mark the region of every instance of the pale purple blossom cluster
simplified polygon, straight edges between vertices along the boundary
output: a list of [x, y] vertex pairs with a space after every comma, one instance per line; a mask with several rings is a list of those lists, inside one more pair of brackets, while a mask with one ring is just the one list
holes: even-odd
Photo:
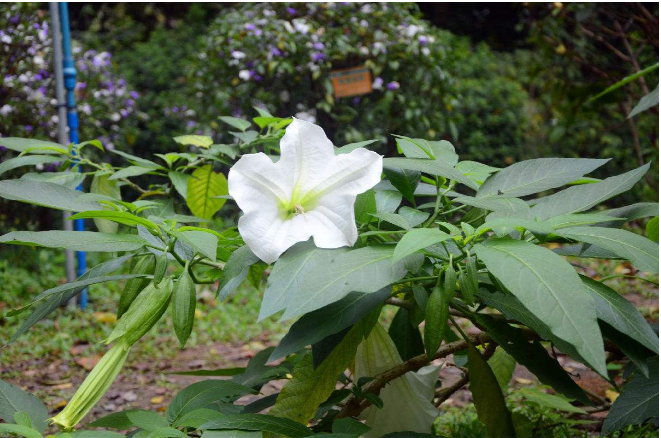
[[[0, 13], [0, 73], [3, 82], [0, 88], [0, 136], [31, 136], [56, 140], [58, 120], [55, 96], [55, 81], [52, 62], [52, 43], [47, 15], [43, 17], [33, 4], [13, 4]], [[74, 47], [77, 73], [76, 95], [80, 120], [81, 138], [95, 138], [100, 132], [104, 133], [106, 146], [113, 147], [115, 142], [120, 139], [123, 122], [136, 114], [136, 101], [140, 96], [129, 88], [125, 80], [114, 72], [111, 53], [106, 52], [84, 51], [79, 47]]]

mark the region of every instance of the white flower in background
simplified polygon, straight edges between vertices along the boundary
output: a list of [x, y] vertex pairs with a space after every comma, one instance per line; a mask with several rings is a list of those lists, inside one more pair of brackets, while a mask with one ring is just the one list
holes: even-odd
[[249, 70], [241, 70], [238, 75], [242, 80], [247, 81], [250, 79], [250, 74]]
[[431, 52], [429, 48], [428, 47], [424, 47], [421, 49], [421, 53], [425, 56], [429, 56]]
[[313, 236], [315, 245], [321, 248], [335, 248], [353, 245], [357, 238], [354, 210], [355, 196], [368, 190], [380, 181], [382, 170], [382, 156], [361, 147], [348, 154], [335, 155], [333, 145], [319, 126], [295, 118], [288, 127], [280, 143], [281, 157], [275, 164], [265, 153], [244, 155], [230, 170], [228, 180], [229, 192], [245, 215], [238, 220], [238, 229], [245, 243], [259, 258], [268, 263], [274, 263], [282, 253], [297, 242], [305, 241]]
[[279, 93], [279, 97], [282, 102], [289, 102], [290, 98], [290, 93], [286, 90], [284, 90]]
[[244, 52], [238, 51], [232, 51], [231, 54], [232, 57], [236, 59], [242, 59], [246, 57], [246, 55]]
[[373, 82], [372, 87], [375, 90], [381, 89], [383, 85], [384, 81], [381, 77], [376, 77]]
[[310, 27], [308, 24], [307, 25], [303, 19], [295, 19], [294, 21], [293, 19], [293, 24], [296, 31], [303, 34], [307, 34], [309, 31]]
[[406, 29], [406, 34], [408, 37], [412, 37], [416, 35], [420, 30], [421, 29], [419, 26], [415, 25], [409, 25]]
[[296, 118], [306, 122], [313, 123], [317, 122], [316, 121], [316, 111], [317, 110], [314, 109], [306, 111], [301, 111], [295, 114]]
[[9, 114], [13, 111], [13, 107], [7, 104], [6, 104], [1, 107], [0, 108], [0, 116], [6, 117]]

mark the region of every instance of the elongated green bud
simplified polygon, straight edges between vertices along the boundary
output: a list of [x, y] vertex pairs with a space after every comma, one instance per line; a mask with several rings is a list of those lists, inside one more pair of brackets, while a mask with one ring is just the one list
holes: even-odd
[[101, 398], [115, 379], [121, 370], [130, 350], [130, 346], [127, 342], [120, 340], [108, 350], [83, 382], [65, 408], [50, 421], [67, 431], [72, 430]]
[[[135, 278], [127, 281], [119, 300], [117, 315], [118, 319], [127, 311], [130, 305], [138, 295], [151, 281], [149, 278]], [[154, 274], [154, 256], [150, 254], [140, 258], [130, 272], [134, 274]]]
[[183, 349], [192, 330], [194, 320], [196, 303], [196, 293], [195, 284], [189, 274], [187, 269], [184, 269], [175, 286], [173, 295], [172, 312], [172, 319], [175, 333], [180, 343], [181, 348]]
[[154, 271], [154, 276], [153, 280], [154, 284], [158, 285], [162, 280], [165, 274], [168, 265], [167, 252], [166, 252], [159, 256], [156, 261], [156, 265]]
[[466, 272], [461, 271], [459, 276], [461, 288], [462, 295], [467, 304], [472, 305], [474, 304], [474, 297], [476, 290], [473, 289], [473, 283]]
[[449, 264], [446, 271], [444, 281], [444, 291], [446, 296], [453, 297], [456, 287], [457, 276], [453, 266]]
[[173, 283], [171, 278], [167, 278], [158, 285], [151, 283], [141, 292], [118, 322], [113, 331], [105, 341], [107, 344], [121, 338], [131, 345], [138, 341], [143, 335], [149, 331], [162, 316], [166, 310], [169, 304], [173, 288]]

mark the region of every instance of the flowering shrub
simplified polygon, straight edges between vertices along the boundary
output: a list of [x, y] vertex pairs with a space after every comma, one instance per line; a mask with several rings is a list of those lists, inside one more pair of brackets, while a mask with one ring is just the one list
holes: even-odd
[[[51, 421], [65, 430], [56, 436], [66, 438], [112, 384], [138, 342], [170, 308], [174, 331], [182, 349], [194, 327], [198, 284], [216, 284], [220, 299], [228, 298], [244, 280], [268, 275], [259, 318], [282, 313], [282, 320], [298, 318], [278, 345], [259, 352], [246, 367], [186, 373], [231, 377], [198, 381], [175, 395], [165, 414], [136, 410], [116, 412], [89, 425], [133, 431], [132, 436], [197, 437], [223, 431], [258, 431], [298, 438], [332, 433], [343, 438], [430, 436], [440, 405], [468, 382], [478, 416], [492, 437], [532, 437], [537, 424], [521, 412], [512, 413], [503, 394], [518, 362], [556, 393], [510, 388], [509, 395], [575, 415], [610, 410], [602, 425], [603, 434], [658, 420], [658, 336], [634, 305], [601, 281], [582, 275], [562, 256], [623, 259], [638, 271], [659, 274], [658, 204], [642, 203], [609, 210], [597, 208], [601, 203], [632, 188], [649, 171], [650, 164], [601, 180], [584, 177], [606, 163], [604, 159], [546, 158], [523, 161], [501, 169], [473, 161], [461, 161], [451, 143], [396, 135], [400, 156], [383, 158], [368, 149], [369, 141], [334, 147], [320, 127], [305, 121], [274, 117], [262, 109], [252, 121], [222, 116], [236, 144], [214, 144], [212, 137], [191, 135], [174, 138], [193, 152], [158, 154], [151, 160], [114, 150], [131, 165], [115, 168], [88, 155], [91, 147], [103, 148], [97, 140], [77, 145], [77, 163], [85, 172], [34, 173], [0, 181], [0, 198], [75, 212], [71, 219], [94, 219], [113, 232], [17, 231], [0, 236], [0, 243], [114, 253], [110, 259], [92, 268], [75, 281], [48, 289], [8, 316], [31, 312], [9, 343], [90, 284], [125, 280], [117, 311], [119, 319], [105, 344], [112, 344], [66, 406]], [[35, 438], [46, 429], [48, 412], [43, 404], [17, 387], [0, 381], [0, 397], [21, 402], [0, 404], [0, 431]], [[53, 143], [21, 138], [2, 138], [0, 144], [19, 155], [1, 164], [1, 170], [57, 161], [73, 163], [72, 149]], [[555, 348], [609, 381], [623, 381], [622, 392], [612, 405], [582, 389], [556, 359]], [[237, 227], [219, 228], [212, 220], [229, 201], [245, 211]], [[439, 380], [439, 366], [450, 362], [464, 373], [458, 382], [450, 386]], [[647, 238], [620, 228], [629, 221], [648, 217]], [[277, 395], [259, 394], [265, 383], [282, 379], [287, 382]], [[398, 309], [388, 331], [382, 326], [380, 316], [385, 305]], [[80, 436], [120, 438], [115, 432], [87, 431]], [[135, 182], [148, 173], [152, 184], [146, 189]], [[90, 194], [72, 188], [90, 179]], [[238, 399], [249, 394], [261, 396], [247, 406]], [[128, 275], [115, 272], [132, 261]], [[560, 424], [577, 420], [558, 416]]]
[[[0, 6], [0, 72], [3, 79], [0, 85], [0, 136], [24, 135], [56, 139], [58, 118], [55, 96], [55, 81], [52, 62], [52, 41], [49, 25], [50, 17], [31, 4], [5, 3]], [[110, 150], [118, 143], [124, 145], [136, 121], [135, 103], [138, 96], [114, 70], [111, 54], [106, 52], [84, 51], [79, 47], [74, 47], [74, 55], [78, 72], [76, 94], [80, 119], [80, 135], [85, 138], [98, 137]]]
[[[306, 4], [270, 4], [260, 3], [225, 11], [209, 28], [205, 37], [206, 46], [189, 70], [195, 93], [200, 102], [200, 122], [205, 122], [211, 134], [217, 130], [215, 116], [219, 110], [238, 116], [252, 113], [252, 106], [264, 107], [275, 114], [294, 114], [303, 120], [323, 122], [336, 142], [343, 143], [376, 138], [384, 143], [392, 132], [428, 138], [452, 138], [457, 140], [461, 152], [472, 150], [470, 134], [477, 129], [463, 120], [459, 113], [467, 109], [458, 98], [469, 89], [459, 88], [461, 81], [476, 77], [477, 69], [471, 70], [466, 77], [453, 74], [458, 64], [471, 54], [468, 41], [432, 27], [421, 19], [411, 4], [362, 4], [358, 3]], [[373, 93], [361, 96], [335, 99], [329, 75], [332, 69], [367, 65], [373, 74]], [[514, 118], [489, 130], [520, 131], [523, 124], [521, 111], [523, 98], [519, 89], [513, 93], [508, 88], [504, 102], [489, 99], [487, 111], [509, 112]], [[490, 78], [476, 84], [486, 92], [490, 91]], [[483, 148], [486, 142], [480, 138], [474, 148]], [[497, 146], [495, 138], [487, 146]]]

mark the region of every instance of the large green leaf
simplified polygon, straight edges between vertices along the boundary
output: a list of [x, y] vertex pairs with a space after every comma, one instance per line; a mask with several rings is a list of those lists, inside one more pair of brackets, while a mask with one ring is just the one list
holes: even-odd
[[400, 192], [393, 190], [380, 190], [375, 192], [375, 196], [376, 210], [379, 213], [393, 213], [396, 211], [402, 200], [402, 195]]
[[85, 199], [84, 194], [81, 192], [58, 184], [46, 182], [39, 182], [28, 180], [18, 179], [20, 180], [10, 180], [0, 181], [0, 197], [11, 200], [19, 201], [60, 210], [79, 212], [80, 211], [97, 210], [101, 210], [104, 208], [95, 201]]
[[168, 407], [166, 413], [166, 417], [170, 424], [174, 423], [185, 414], [194, 410], [208, 407], [216, 403], [235, 399], [244, 395], [255, 393], [252, 389], [234, 382], [223, 380], [206, 380], [192, 384], [185, 388], [176, 395]]
[[0, 175], [8, 171], [19, 167], [50, 163], [61, 161], [63, 160], [59, 157], [46, 155], [28, 155], [7, 160], [0, 163]]
[[243, 119], [227, 116], [220, 116], [219, 119], [224, 122], [237, 129], [244, 131], [250, 127], [251, 123], [250, 122]]
[[197, 169], [193, 172], [188, 180], [187, 187], [186, 202], [191, 211], [194, 215], [204, 219], [211, 219], [216, 212], [222, 208], [227, 199], [217, 197], [228, 194], [228, 188], [227, 181], [224, 175], [215, 173], [212, 165], [206, 165]]
[[388, 298], [392, 288], [388, 286], [374, 293], [368, 294], [352, 292], [342, 299], [305, 315], [292, 325], [288, 333], [281, 341], [270, 357], [269, 362], [274, 361], [297, 351], [306, 346], [320, 341], [328, 336], [339, 332], [356, 323]]
[[596, 245], [630, 261], [636, 268], [653, 273], [659, 273], [659, 245], [651, 240], [625, 230], [611, 228], [595, 227], [573, 227], [555, 231], [555, 233], [563, 237], [591, 244]]
[[417, 325], [414, 326], [411, 321], [411, 312], [405, 308], [399, 308], [390, 325], [388, 333], [402, 360], [406, 361], [425, 352], [423, 340], [419, 329]]
[[392, 183], [394, 187], [401, 192], [405, 199], [412, 203], [415, 203], [414, 194], [416, 188], [420, 181], [420, 172], [402, 169], [392, 168], [386, 168], [384, 171], [387, 179]]
[[530, 214], [534, 217], [544, 220], [556, 216], [585, 211], [599, 204], [604, 201], [629, 190], [640, 180], [650, 167], [650, 162], [638, 168], [623, 174], [607, 178], [598, 183], [573, 186], [552, 195], [543, 198], [536, 204], [532, 208]]
[[[110, 179], [111, 174], [98, 174], [93, 177], [90, 189], [90, 193], [101, 195], [114, 200], [121, 201], [121, 193], [119, 185], [119, 181]], [[118, 230], [118, 223], [104, 219], [94, 218], [94, 222], [98, 230], [105, 233], [116, 233]], [[112, 207], [108, 206], [104, 206], [104, 209], [108, 210], [112, 210]]]
[[104, 427], [122, 430], [127, 430], [136, 427], [147, 430], [154, 430], [159, 428], [168, 426], [169, 424], [165, 418], [155, 412], [135, 409], [136, 410], [127, 410], [113, 413], [103, 417], [91, 423], [90, 426], [95, 427]]
[[164, 169], [162, 166], [152, 161], [132, 155], [122, 151], [114, 149], [114, 150], [109, 151], [115, 154], [119, 155], [127, 159], [131, 164], [135, 165], [156, 170], [157, 169]]
[[447, 179], [453, 180], [465, 185], [475, 190], [479, 188], [478, 184], [450, 165], [443, 161], [426, 159], [402, 158], [387, 158], [383, 159], [383, 168], [392, 169], [404, 169], [413, 171], [417, 171], [433, 175], [442, 176]]
[[356, 324], [347, 334], [322, 363], [318, 367], [314, 367], [312, 354], [308, 352], [292, 371], [292, 377], [282, 390], [275, 404], [269, 413], [278, 417], [287, 418], [305, 424], [312, 419], [320, 404], [326, 400], [335, 389], [339, 376], [352, 362], [356, 353], [356, 349], [363, 339], [363, 328], [361, 324]]
[[[530, 341], [525, 332], [506, 323], [487, 315], [474, 315], [477, 324], [485, 329], [488, 334], [510, 355], [520, 364], [524, 366], [544, 384], [552, 387], [555, 391], [573, 399], [578, 400], [585, 404], [591, 403], [581, 388], [572, 380], [555, 358], [551, 357], [543, 346], [537, 341]], [[482, 298], [493, 295], [497, 301], [499, 294], [490, 294], [486, 292], [482, 292], [478, 295]], [[492, 305], [492, 301], [483, 300]], [[522, 319], [522, 324], [528, 321]]]
[[628, 221], [630, 221], [647, 217], [659, 216], [659, 203], [653, 202], [644, 202], [629, 205], [622, 207], [607, 210], [599, 213], [618, 218], [626, 219], [625, 221], [619, 220], [621, 221], [616, 220], [611, 223], [603, 224], [599, 226], [610, 227], [619, 227]]
[[466, 196], [458, 196], [451, 201], [454, 203], [458, 203], [497, 212], [501, 212], [506, 214], [513, 213], [526, 217], [530, 209], [530, 208], [526, 202], [517, 198], [478, 198]]
[[468, 361], [467, 365], [469, 373], [470, 383], [469, 388], [473, 397], [473, 401], [479, 418], [487, 427], [487, 433], [490, 438], [512, 437], [516, 437], [516, 435], [510, 412], [507, 408], [499, 382], [488, 364], [473, 344], [468, 342]]
[[[200, 135], [183, 135], [172, 138], [174, 141], [185, 146], [191, 145], [203, 148], [209, 148], [213, 144], [213, 140], [210, 136]], [[249, 122], [245, 122], [249, 125], [250, 126]]]
[[458, 158], [453, 145], [446, 140], [434, 141], [416, 138], [411, 138], [403, 136], [397, 136], [396, 142], [398, 147], [406, 157], [411, 158], [434, 159], [443, 161], [447, 163], [451, 166], [457, 164]]
[[254, 430], [274, 433], [286, 436], [292, 438], [303, 438], [314, 434], [312, 431], [303, 425], [292, 420], [284, 418], [279, 418], [271, 415], [257, 414], [239, 414], [237, 415], [227, 415], [226, 417], [208, 422], [199, 427], [200, 430]]
[[479, 185], [482, 185], [489, 176], [501, 169], [489, 166], [478, 162], [472, 161], [461, 161], [456, 164], [455, 168], [461, 172], [466, 176], [475, 182]]
[[[74, 289], [66, 288], [48, 296], [40, 306], [36, 308], [32, 314], [28, 317], [12, 336], [8, 343], [13, 342], [33, 325], [51, 313], [85, 288], [87, 286], [78, 286]], [[129, 254], [108, 261], [100, 264], [87, 271], [76, 280], [78, 282], [93, 278], [104, 277], [123, 266], [125, 262], [131, 258], [134, 254]]]
[[355, 216], [356, 220], [360, 223], [366, 223], [370, 221], [372, 214], [377, 212], [375, 193], [373, 189], [370, 190], [358, 195], [354, 204]]
[[152, 168], [147, 168], [139, 166], [129, 166], [122, 169], [109, 176], [109, 180], [111, 181], [137, 176], [144, 175], [155, 170]]
[[436, 228], [418, 228], [407, 232], [397, 244], [393, 254], [393, 261], [398, 261], [413, 253], [425, 248], [444, 241], [452, 237]]
[[60, 144], [48, 141], [32, 139], [12, 137], [8, 137], [4, 138], [0, 138], [0, 145], [17, 152], [24, 152], [27, 150], [39, 150], [44, 152], [42, 153], [61, 153], [66, 155], [68, 152], [66, 147], [64, 147]]
[[491, 358], [487, 362], [491, 368], [504, 394], [505, 393], [511, 379], [516, 366], [516, 360], [501, 347], [498, 347]]
[[218, 287], [218, 293], [221, 299], [225, 299], [240, 286], [247, 277], [250, 266], [260, 261], [252, 252], [248, 246], [244, 245], [233, 252], [223, 270], [221, 278]]
[[191, 230], [182, 231], [176, 230], [173, 233], [177, 238], [187, 243], [199, 253], [213, 261], [215, 261], [216, 257], [218, 242], [218, 238], [215, 234], [206, 232], [205, 231]]
[[617, 330], [642, 344], [657, 354], [659, 353], [659, 338], [635, 306], [615, 291], [602, 283], [581, 275], [582, 282], [590, 292], [596, 306], [597, 317]]
[[327, 263], [313, 266], [305, 275], [289, 280], [294, 285], [287, 298], [287, 307], [283, 319], [292, 318], [317, 309], [340, 299], [353, 291], [357, 292], [372, 293], [404, 277], [407, 272], [406, 266], [408, 257], [397, 262], [391, 261], [394, 248], [385, 246], [372, 246], [343, 252], [333, 253]]
[[576, 180], [606, 163], [607, 159], [546, 158], [541, 158], [518, 162], [496, 173], [487, 179], [477, 192], [477, 198], [500, 196], [505, 197], [520, 197], [559, 187]]
[[659, 105], [659, 85], [655, 89], [648, 94], [641, 98], [637, 104], [632, 110], [628, 117], [629, 118], [633, 117], [655, 106]]
[[75, 171], [62, 171], [64, 172], [29, 173], [23, 174], [20, 179], [30, 181], [51, 183], [60, 185], [70, 189], [76, 189], [85, 179], [86, 175]]
[[475, 252], [495, 277], [520, 300], [525, 307], [550, 328], [551, 332], [560, 338], [575, 346], [580, 355], [596, 370], [602, 375], [606, 375], [605, 353], [596, 315], [595, 305], [575, 270], [561, 257], [549, 250], [524, 241], [508, 239], [492, 239], [481, 245], [475, 245]]
[[96, 210], [94, 211], [89, 211], [77, 213], [68, 218], [69, 220], [94, 218], [95, 219], [102, 219], [131, 226], [135, 226], [140, 225], [151, 230], [156, 233], [160, 233], [159, 227], [154, 223], [142, 217], [126, 212], [109, 210], [107, 211], [103, 210], [103, 211]]
[[46, 429], [49, 416], [48, 411], [42, 402], [35, 396], [25, 391], [18, 387], [0, 380], [0, 418], [8, 423], [14, 423], [14, 415], [18, 412], [23, 412], [29, 415], [33, 428], [42, 433]]
[[587, 414], [584, 410], [572, 405], [568, 401], [561, 397], [543, 392], [537, 389], [523, 387], [518, 392], [525, 397], [525, 399], [541, 406], [560, 411], [582, 414]]
[[646, 378], [641, 372], [635, 372], [630, 382], [625, 386], [623, 391], [613, 404], [606, 419], [603, 424], [601, 434], [605, 435], [615, 431], [619, 430], [628, 425], [641, 424], [648, 420], [653, 419], [658, 425], [659, 411], [659, 363], [657, 357], [649, 362], [650, 376]]
[[0, 236], [0, 243], [14, 244], [58, 248], [71, 249], [75, 251], [104, 252], [132, 251], [140, 248], [145, 245], [145, 241], [139, 236], [126, 234], [113, 234], [85, 231], [70, 231], [53, 230], [49, 231], [36, 232], [22, 231], [16, 231]]
[[190, 178], [190, 175], [185, 173], [180, 172], [170, 171], [168, 175], [175, 189], [182, 197], [182, 198], [187, 199], [187, 194], [188, 182]]

